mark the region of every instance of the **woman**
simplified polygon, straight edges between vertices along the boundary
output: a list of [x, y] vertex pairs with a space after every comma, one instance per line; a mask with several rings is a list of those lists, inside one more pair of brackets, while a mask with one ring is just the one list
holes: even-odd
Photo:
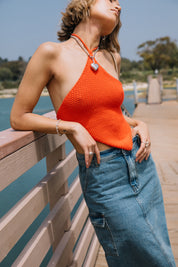
[[[89, 214], [99, 240], [105, 251], [108, 265], [112, 267], [119, 266], [175, 266], [168, 235], [165, 217], [161, 188], [150, 153], [150, 140], [147, 126], [142, 122], [122, 116], [121, 105], [123, 101], [123, 91], [121, 83], [118, 79], [121, 60], [119, 54], [120, 47], [117, 40], [117, 36], [121, 25], [120, 20], [120, 14], [121, 8], [118, 1], [106, 0], [72, 0], [63, 15], [62, 29], [57, 33], [62, 43], [45, 43], [40, 46], [30, 60], [18, 91], [11, 113], [11, 124], [14, 129], [21, 130], [31, 130], [49, 133], [56, 133], [61, 134], [65, 133], [76, 149], [81, 183], [85, 199], [89, 209]], [[47, 86], [58, 120], [49, 119], [32, 113], [42, 91]]]

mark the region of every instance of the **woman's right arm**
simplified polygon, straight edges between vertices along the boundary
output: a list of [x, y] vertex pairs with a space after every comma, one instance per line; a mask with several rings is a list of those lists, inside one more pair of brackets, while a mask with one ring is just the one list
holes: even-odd
[[50, 133], [55, 133], [55, 128], [56, 120], [54, 120], [32, 113], [33, 110], [38, 101], [40, 96], [43, 89], [52, 78], [53, 76], [53, 71], [52, 67], [55, 59], [55, 47], [50, 43], [45, 43], [39, 46], [39, 47], [32, 57], [26, 69], [25, 73], [18, 90], [11, 112], [10, 120], [12, 128], [19, 130], [30, 130], [43, 132]]
[[[12, 128], [16, 130], [28, 130], [56, 134], [56, 126], [57, 120], [48, 118], [37, 114], [32, 113], [34, 108], [38, 101], [40, 97], [41, 93], [43, 89], [53, 77], [53, 70], [54, 62], [56, 59], [56, 51], [55, 44], [49, 43], [43, 43], [37, 50], [32, 57], [27, 67], [23, 78], [20, 85], [11, 111], [10, 120]], [[81, 124], [75, 122], [61, 121], [58, 125], [59, 132], [65, 131], [69, 135], [71, 135], [78, 144], [85, 155], [86, 166], [89, 167], [92, 158], [89, 155], [89, 151], [95, 152], [98, 159], [98, 164], [100, 156], [98, 148], [95, 142], [91, 136]]]

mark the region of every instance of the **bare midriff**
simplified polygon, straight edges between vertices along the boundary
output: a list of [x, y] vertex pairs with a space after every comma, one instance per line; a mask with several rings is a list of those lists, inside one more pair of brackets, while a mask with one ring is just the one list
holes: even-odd
[[111, 148], [112, 147], [105, 144], [97, 142], [96, 141], [99, 151], [103, 151]]
[[[109, 146], [103, 143], [97, 142], [96, 143], [99, 150], [100, 151], [102, 151], [112, 148], [112, 146]], [[68, 136], [69, 139], [74, 146], [77, 152], [81, 154], [84, 154], [84, 150], [83, 152], [80, 147], [78, 145], [72, 138]], [[132, 137], [132, 139], [135, 135], [135, 133], [131, 127]]]
[[[83, 154], [84, 154], [84, 152], [78, 144], [72, 137], [71, 135], [67, 135], [68, 138], [71, 142], [78, 153]], [[102, 143], [98, 142], [96, 142], [97, 146], [100, 152], [101, 151], [102, 151], [112, 148], [112, 147]]]

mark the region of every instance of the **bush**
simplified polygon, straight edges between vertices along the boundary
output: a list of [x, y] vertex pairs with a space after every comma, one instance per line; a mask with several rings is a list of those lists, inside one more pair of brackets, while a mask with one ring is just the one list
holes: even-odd
[[[151, 76], [152, 74], [153, 78], [157, 76], [155, 74], [152, 70], [148, 71], [140, 71], [135, 69], [131, 69], [133, 70], [122, 72], [120, 78], [120, 79], [122, 83], [129, 83], [133, 81], [134, 80], [142, 82], [146, 82], [147, 84], [147, 79], [150, 74]], [[177, 78], [178, 80], [178, 69], [176, 68], [172, 69], [163, 69], [157, 74], [161, 74], [163, 77], [163, 81], [171, 81], [176, 79]]]
[[4, 89], [1, 83], [0, 84], [0, 90], [3, 90]]
[[4, 81], [3, 83], [2, 81], [2, 86], [4, 89], [8, 89], [17, 88], [19, 87], [20, 81]]
[[13, 76], [13, 74], [11, 70], [9, 68], [5, 67], [1, 67], [0, 70], [0, 81], [11, 80]]
[[147, 79], [148, 75], [153, 74], [153, 72], [151, 71], [139, 71], [135, 69], [131, 70], [133, 71], [125, 72], [121, 73], [120, 80], [124, 83], [129, 83], [133, 81], [134, 80], [142, 82], [147, 82]]
[[169, 80], [167, 81], [176, 80], [174, 79], [178, 78], [178, 68], [173, 68], [175, 69], [164, 69], [160, 71], [160, 73], [163, 77], [163, 80]]

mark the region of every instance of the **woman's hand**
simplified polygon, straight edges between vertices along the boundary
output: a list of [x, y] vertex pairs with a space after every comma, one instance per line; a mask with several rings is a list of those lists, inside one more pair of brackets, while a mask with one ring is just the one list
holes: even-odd
[[140, 121], [136, 124], [138, 125], [131, 129], [133, 134], [134, 135], [138, 134], [139, 135], [141, 140], [141, 144], [139, 149], [136, 154], [136, 162], [137, 160], [140, 164], [144, 159], [147, 160], [151, 152], [151, 145], [149, 132], [147, 124], [143, 122]]
[[83, 151], [85, 155], [85, 160], [86, 166], [88, 169], [90, 165], [94, 154], [96, 154], [97, 162], [99, 165], [100, 163], [100, 152], [99, 150], [96, 142], [88, 132], [81, 124], [77, 123], [75, 123], [75, 127], [74, 125], [72, 136], [75, 141], [80, 147], [82, 151]]

